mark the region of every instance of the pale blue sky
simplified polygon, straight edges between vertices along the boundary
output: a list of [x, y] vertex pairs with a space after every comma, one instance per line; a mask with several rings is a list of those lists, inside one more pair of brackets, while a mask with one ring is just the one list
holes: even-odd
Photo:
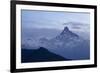
[[78, 27], [83, 27], [81, 28], [86, 27], [86, 29], [89, 29], [87, 27], [89, 27], [90, 21], [90, 14], [88, 13], [76, 12], [78, 13], [74, 12], [61, 12], [47, 11], [42, 11], [28, 10], [23, 10], [21, 11], [22, 21], [22, 27], [25, 28], [51, 28], [58, 29], [62, 29], [66, 26], [67, 26], [67, 24], [65, 25], [62, 24], [66, 23], [70, 23], [68, 22], [72, 23], [70, 22], [80, 23], [80, 25], [74, 24], [75, 25], [72, 24], [68, 25], [70, 28], [71, 26], [73, 30], [75, 26], [75, 30], [77, 26]]

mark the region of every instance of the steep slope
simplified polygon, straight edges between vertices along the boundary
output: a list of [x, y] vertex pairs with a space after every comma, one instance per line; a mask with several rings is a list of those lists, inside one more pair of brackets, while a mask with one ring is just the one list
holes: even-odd
[[41, 46], [46, 48], [51, 51], [62, 56], [66, 58], [78, 60], [76, 59], [89, 59], [90, 54], [89, 49], [90, 51], [89, 47], [90, 49], [89, 42], [85, 40], [84, 40], [76, 34], [69, 30], [68, 27], [65, 27], [63, 31], [57, 36], [56, 37], [46, 41], [47, 40], [43, 41], [40, 42], [42, 42], [41, 45]]

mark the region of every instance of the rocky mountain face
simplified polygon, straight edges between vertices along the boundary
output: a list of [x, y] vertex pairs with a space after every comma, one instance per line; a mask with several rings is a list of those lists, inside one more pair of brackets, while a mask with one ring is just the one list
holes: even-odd
[[47, 48], [48, 50], [57, 54], [59, 54], [64, 57], [67, 58], [72, 59], [76, 59], [74, 60], [79, 59], [89, 59], [89, 43], [85, 40], [84, 40], [76, 34], [69, 30], [68, 27], [65, 27], [63, 31], [57, 36], [56, 37], [49, 40], [45, 38], [41, 39], [40, 42], [41, 46]]

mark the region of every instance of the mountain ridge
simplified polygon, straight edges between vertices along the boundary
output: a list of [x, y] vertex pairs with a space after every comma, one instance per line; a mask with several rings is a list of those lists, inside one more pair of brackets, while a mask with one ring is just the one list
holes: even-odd
[[[78, 34], [73, 32], [66, 26], [61, 33], [54, 37], [50, 39], [48, 39], [44, 37], [39, 39], [37, 44], [37, 41], [35, 41], [33, 45], [31, 43], [32, 46], [36, 45], [36, 48], [34, 49], [37, 49], [41, 47], [43, 47], [49, 51], [56, 54], [61, 56], [67, 59], [76, 60], [85, 59], [89, 59], [90, 57], [90, 44], [89, 46], [90, 42], [89, 44], [90, 41], [86, 42], [88, 41], [86, 41], [78, 35], [76, 35]], [[27, 47], [27, 49], [31, 49], [29, 48]]]

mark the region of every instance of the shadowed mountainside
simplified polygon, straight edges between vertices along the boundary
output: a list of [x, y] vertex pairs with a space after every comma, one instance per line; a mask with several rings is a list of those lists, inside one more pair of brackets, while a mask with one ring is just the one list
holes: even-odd
[[29, 62], [43, 62], [47, 61], [45, 62], [50, 61], [61, 61], [68, 60], [70, 59], [65, 59], [65, 58], [59, 55], [53, 53], [42, 47], [41, 47], [38, 49], [33, 50], [35, 49], [22, 49], [22, 57], [21, 55], [22, 59], [21, 57], [22, 61], [21, 59], [22, 63]]

